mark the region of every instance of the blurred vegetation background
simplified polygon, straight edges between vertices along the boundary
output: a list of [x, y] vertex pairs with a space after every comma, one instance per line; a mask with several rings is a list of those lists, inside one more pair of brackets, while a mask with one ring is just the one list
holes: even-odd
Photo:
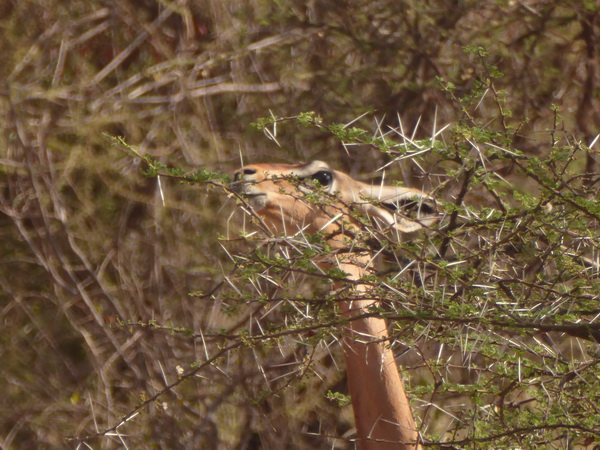
[[[437, 192], [451, 223], [427, 244], [439, 249], [452, 247], [450, 232], [492, 207], [504, 218], [463, 228], [464, 243], [482, 245], [498, 239], [488, 255], [506, 250], [506, 265], [523, 265], [521, 291], [488, 279], [510, 302], [530, 301], [542, 281], [556, 276], [544, 298], [566, 287], [574, 296], [544, 306], [538, 323], [596, 324], [598, 292], [598, 147], [590, 146], [600, 131], [600, 5], [594, 0], [335, 1], [95, 0], [74, 3], [55, 0], [5, 0], [0, 3], [0, 249], [0, 393], [0, 445], [4, 448], [85, 448], [354, 448], [352, 410], [327, 398], [345, 392], [344, 368], [334, 328], [290, 335], [286, 341], [247, 339], [270, 324], [291, 326], [310, 309], [285, 303], [287, 295], [311, 296], [306, 280], [271, 270], [269, 277], [238, 258], [261, 244], [238, 234], [245, 218], [221, 188], [202, 182], [180, 184], [177, 179], [143, 177], [146, 157], [189, 174], [200, 168], [229, 175], [243, 163], [321, 160], [364, 180], [389, 161], [385, 179]], [[429, 338], [417, 355], [405, 360], [409, 391], [428, 442], [462, 440], [458, 446], [533, 445], [543, 432], [555, 431], [545, 444], [563, 448], [597, 443], [600, 417], [597, 344], [583, 331], [583, 339], [533, 337], [528, 366], [512, 354], [506, 378], [492, 378], [502, 388], [486, 410], [464, 386], [474, 381], [464, 374], [443, 396], [445, 376], [439, 376], [443, 343], [464, 356], [476, 350], [468, 335], [480, 330], [421, 321], [399, 336], [407, 348]], [[395, 160], [403, 148], [385, 148], [358, 131], [351, 136], [330, 125], [351, 123], [374, 135], [391, 130], [399, 142], [429, 140], [448, 123], [444, 145], [420, 159]], [[497, 188], [465, 162], [470, 140], [491, 142], [519, 156], [481, 165], [505, 184]], [[296, 120], [269, 123], [262, 131], [251, 124], [263, 117], [293, 117], [311, 111], [327, 125], [306, 126]], [[535, 245], [543, 225], [577, 244]], [[501, 373], [488, 362], [463, 357], [453, 362], [459, 368]], [[453, 280], [456, 298], [466, 298], [457, 286], [478, 284], [472, 272], [443, 275]], [[538, 214], [507, 239], [497, 224], [514, 225], [531, 210]], [[499, 349], [515, 338], [499, 332], [489, 343]], [[138, 158], [108, 137], [121, 136], [138, 150]], [[483, 277], [484, 257], [469, 267]], [[552, 417], [541, 416], [535, 402], [544, 402]], [[533, 386], [544, 375], [555, 389]], [[463, 204], [482, 212], [465, 214]], [[540, 182], [545, 172], [557, 182]], [[571, 252], [570, 266], [560, 259]], [[327, 289], [313, 282], [320, 296]], [[506, 317], [515, 320], [516, 305]]]

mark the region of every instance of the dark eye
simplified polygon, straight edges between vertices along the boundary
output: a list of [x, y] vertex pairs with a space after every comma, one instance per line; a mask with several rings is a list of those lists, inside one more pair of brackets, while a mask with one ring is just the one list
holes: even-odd
[[312, 181], [312, 180], [317, 181], [320, 185], [325, 187], [330, 185], [332, 181], [333, 177], [332, 173], [327, 171], [319, 171], [314, 174], [311, 176], [307, 178]]

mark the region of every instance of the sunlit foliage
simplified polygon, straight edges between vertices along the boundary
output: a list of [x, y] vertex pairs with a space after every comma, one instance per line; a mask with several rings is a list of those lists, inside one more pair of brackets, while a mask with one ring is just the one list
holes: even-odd
[[96, 448], [266, 448], [353, 448], [353, 421], [346, 390], [336, 302], [349, 292], [331, 292], [331, 281], [345, 278], [343, 272], [321, 268], [314, 262], [330, 251], [322, 235], [273, 236], [227, 187], [230, 174], [244, 162], [293, 162], [320, 158], [358, 178], [398, 182], [434, 193], [445, 217], [432, 229], [406, 240], [376, 232], [366, 217], [356, 244], [379, 254], [377, 267], [366, 279], [382, 303], [370, 313], [388, 317], [397, 355], [425, 445], [444, 442], [459, 448], [597, 446], [600, 417], [599, 349], [598, 164], [600, 10], [594, 1], [355, 1], [105, 1], [11, 0], [0, 3], [0, 125], [0, 358], [3, 405], [0, 409], [0, 445], [9, 448], [91, 447]]

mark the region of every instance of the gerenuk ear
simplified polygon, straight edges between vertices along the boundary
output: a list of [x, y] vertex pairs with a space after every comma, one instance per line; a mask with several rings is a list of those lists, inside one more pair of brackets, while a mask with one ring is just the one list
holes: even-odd
[[435, 223], [439, 218], [435, 202], [430, 196], [416, 189], [396, 186], [376, 186], [364, 185], [360, 192], [361, 201], [353, 203], [365, 213], [382, 221], [384, 225], [392, 227], [403, 233], [415, 232], [424, 227], [428, 227]]

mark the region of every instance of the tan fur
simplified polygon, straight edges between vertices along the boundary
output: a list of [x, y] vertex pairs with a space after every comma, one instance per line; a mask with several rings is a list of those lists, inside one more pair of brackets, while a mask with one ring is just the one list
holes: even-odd
[[[247, 165], [235, 172], [235, 182], [231, 185], [265, 221], [268, 226], [279, 232], [294, 233], [301, 230], [311, 233], [322, 231], [331, 234], [330, 244], [335, 248], [343, 246], [343, 238], [359, 230], [359, 224], [351, 211], [356, 210], [371, 217], [380, 227], [408, 233], [433, 224], [437, 219], [434, 202], [426, 193], [410, 188], [367, 184], [353, 179], [342, 172], [333, 170], [324, 162], [314, 161], [298, 165], [266, 164]], [[349, 385], [360, 448], [368, 450], [383, 449], [418, 449], [418, 434], [411, 410], [393, 354], [387, 346], [389, 336], [385, 319], [370, 317], [351, 321], [343, 330], [344, 338], [343, 342]], [[337, 265], [354, 280], [361, 280], [371, 259], [368, 253], [346, 253], [337, 257]], [[350, 318], [367, 312], [375, 300], [340, 301], [341, 315]], [[320, 177], [331, 175], [331, 182], [316, 188], [311, 178]], [[308, 201], [304, 196], [315, 192], [321, 196], [318, 202]], [[369, 292], [365, 285], [359, 284], [355, 288], [357, 294]], [[412, 215], [405, 214], [409, 209]]]
[[[397, 186], [371, 185], [355, 180], [342, 172], [331, 169], [328, 164], [320, 161], [314, 161], [309, 163], [293, 165], [273, 164], [259, 164], [246, 166], [235, 172], [237, 181], [232, 184], [232, 188], [244, 196], [250, 205], [258, 212], [278, 231], [289, 231], [303, 229], [309, 232], [325, 231], [330, 232], [336, 230], [336, 225], [332, 224], [323, 229], [333, 217], [350, 209], [356, 209], [373, 218], [382, 226], [393, 228], [402, 233], [408, 233], [433, 224], [437, 219], [437, 214], [420, 211], [421, 206], [429, 211], [435, 209], [435, 203], [431, 197], [416, 189]], [[306, 192], [313, 191], [309, 182], [295, 183], [289, 177], [305, 178], [322, 171], [330, 172], [333, 178], [330, 186], [323, 187], [323, 191], [330, 196], [327, 200], [331, 200], [329, 207], [318, 206], [302, 199]], [[415, 203], [416, 217], [409, 217], [399, 209], [396, 213], [380, 205], [413, 200]], [[352, 223], [356, 223], [350, 216], [345, 215], [345, 219]], [[341, 201], [335, 202], [335, 197]]]

